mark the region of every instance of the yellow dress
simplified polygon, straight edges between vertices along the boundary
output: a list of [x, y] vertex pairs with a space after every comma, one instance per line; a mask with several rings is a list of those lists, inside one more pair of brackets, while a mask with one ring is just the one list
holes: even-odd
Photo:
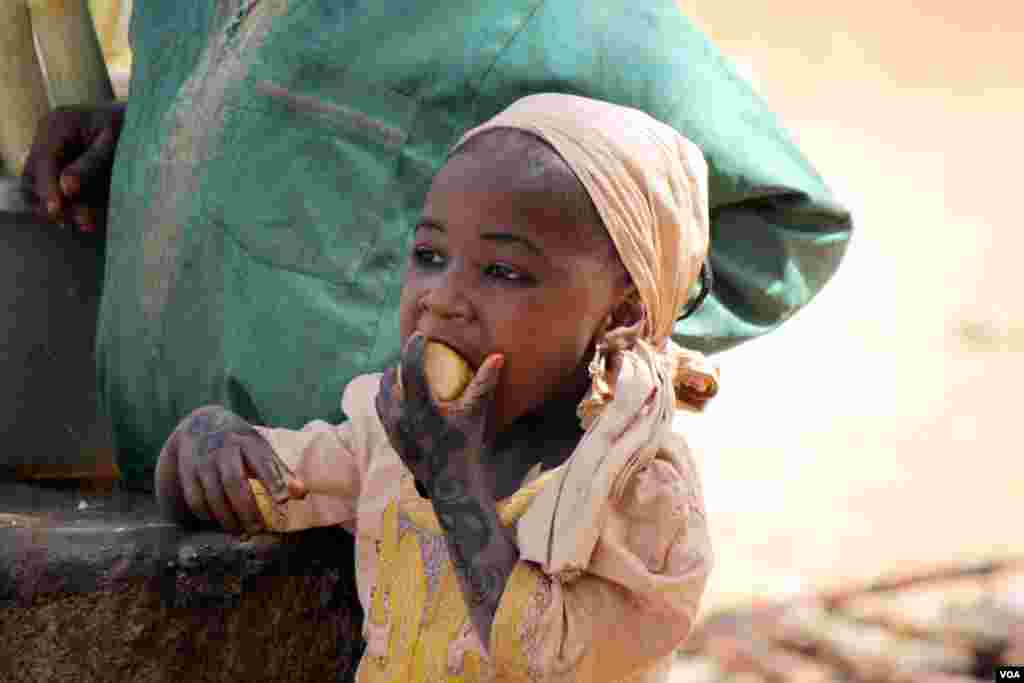
[[[610, 481], [596, 476], [586, 481], [560, 467], [540, 475], [497, 504], [501, 523], [514, 526], [520, 557], [508, 580], [490, 632], [490, 652], [485, 652], [471, 622], [432, 504], [417, 494], [414, 480], [390, 445], [373, 407], [380, 375], [359, 377], [346, 388], [342, 406], [350, 420], [337, 426], [316, 420], [300, 430], [258, 427], [274, 449], [306, 482], [330, 482], [334, 495], [314, 495], [288, 502], [278, 530], [287, 532], [315, 526], [342, 525], [355, 534], [358, 590], [365, 613], [364, 631], [367, 647], [357, 675], [358, 683], [497, 682], [542, 681], [546, 683], [667, 683], [675, 651], [691, 630], [712, 562], [699, 479], [682, 435], [664, 435], [654, 456], [635, 468], [626, 485], [607, 494], [607, 505], [579, 508], [562, 516], [595, 531], [575, 536], [590, 545], [570, 555], [578, 561], [555, 567], [544, 554], [568, 538], [544, 533], [560, 488], [581, 485], [610, 488]], [[631, 443], [628, 433], [643, 426], [633, 420], [614, 445], [597, 429], [585, 445], [588, 458], [610, 458]]]
[[[446, 542], [430, 501], [418, 496], [411, 475], [403, 478], [400, 496], [388, 505], [384, 514], [378, 553], [378, 581], [371, 593], [369, 629], [381, 629], [386, 635], [386, 653], [368, 653], [360, 666], [358, 683], [396, 682], [465, 683], [482, 680], [489, 663], [483, 654], [447, 552]], [[499, 519], [509, 527], [519, 518], [533, 496], [549, 477], [550, 472], [537, 478], [498, 504]], [[528, 601], [527, 584], [511, 582], [503, 600], [523, 605]]]

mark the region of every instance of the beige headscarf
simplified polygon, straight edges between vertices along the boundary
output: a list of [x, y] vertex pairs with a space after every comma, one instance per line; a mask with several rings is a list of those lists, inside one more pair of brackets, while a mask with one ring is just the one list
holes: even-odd
[[596, 207], [643, 304], [644, 317], [635, 329], [607, 330], [593, 369], [598, 385], [580, 411], [592, 416], [594, 409], [610, 400], [604, 382], [603, 362], [613, 351], [632, 347], [640, 340], [672, 361], [679, 408], [698, 410], [716, 393], [718, 372], [701, 354], [679, 348], [668, 337], [685, 306], [709, 249], [709, 216], [707, 192], [707, 165], [699, 148], [672, 128], [639, 110], [579, 96], [547, 93], [523, 97], [487, 122], [467, 132], [452, 149], [452, 153], [471, 138], [494, 128], [514, 128], [532, 133], [551, 145], [580, 179]]
[[515, 128], [534, 134], [553, 147], [580, 179], [597, 209], [638, 292], [645, 314], [634, 327], [605, 330], [590, 368], [593, 383], [578, 411], [586, 433], [571, 458], [556, 470], [551, 484], [544, 487], [518, 524], [518, 538], [522, 557], [542, 564], [549, 573], [571, 575], [586, 567], [610, 501], [620, 496], [632, 475], [670, 445], [673, 413], [677, 408], [698, 411], [718, 391], [718, 371], [702, 354], [678, 347], [669, 336], [686, 303], [709, 249], [709, 215], [707, 191], [707, 165], [699, 149], [671, 127], [638, 110], [578, 96], [548, 93], [523, 97], [490, 120], [464, 134], [452, 151], [482, 132], [497, 128]]

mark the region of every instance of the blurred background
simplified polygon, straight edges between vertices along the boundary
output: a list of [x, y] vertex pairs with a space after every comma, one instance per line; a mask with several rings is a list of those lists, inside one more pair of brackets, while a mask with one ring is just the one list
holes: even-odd
[[[718, 560], [705, 605], [705, 613], [755, 598], [783, 597], [931, 566], [1024, 554], [1024, 449], [1017, 426], [1018, 394], [1024, 390], [1024, 297], [1019, 296], [1024, 236], [1017, 212], [1018, 160], [1024, 157], [1024, 81], [1020, 70], [1024, 7], [994, 0], [885, 3], [878, 0], [836, 4], [810, 1], [722, 3], [709, 0], [679, 0], [683, 11], [707, 32], [768, 101], [836, 193], [855, 212], [856, 234], [839, 273], [809, 307], [773, 334], [720, 356], [724, 388], [705, 416], [687, 421], [701, 466]], [[131, 57], [126, 41], [131, 0], [89, 0], [117, 93], [125, 95]]]
[[933, 565], [1024, 553], [1024, 455], [1018, 421], [1024, 373], [1024, 301], [1020, 284], [1024, 240], [1018, 206], [1019, 162], [1023, 155], [1024, 83], [1020, 70], [1024, 7], [992, 0], [885, 3], [876, 0], [848, 3], [683, 0], [681, 4], [757, 87], [837, 194], [855, 213], [855, 232], [846, 261], [812, 305], [774, 333], [719, 357], [724, 387], [705, 418], [690, 421], [698, 449], [718, 560], [705, 607], [712, 609], [753, 596], [785, 595]]
[[131, 54], [128, 37], [132, 4], [132, 0], [88, 0], [89, 7], [109, 70], [115, 90], [120, 97], [126, 97], [131, 64]]

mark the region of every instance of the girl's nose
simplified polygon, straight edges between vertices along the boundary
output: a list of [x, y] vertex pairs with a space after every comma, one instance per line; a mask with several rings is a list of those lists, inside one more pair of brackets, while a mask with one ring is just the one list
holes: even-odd
[[421, 304], [426, 311], [442, 319], [460, 318], [466, 320], [470, 319], [472, 315], [472, 306], [465, 295], [466, 287], [464, 283], [460, 283], [460, 275], [451, 267], [447, 272], [437, 277], [422, 297]]

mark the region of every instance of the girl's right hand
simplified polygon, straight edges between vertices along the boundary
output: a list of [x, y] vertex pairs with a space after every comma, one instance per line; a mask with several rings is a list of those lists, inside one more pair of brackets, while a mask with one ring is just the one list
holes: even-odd
[[163, 448], [156, 468], [155, 485], [161, 511], [168, 518], [181, 524], [193, 526], [205, 522], [215, 522], [228, 532], [253, 534], [263, 532], [266, 527], [249, 483], [250, 478], [258, 479], [277, 503], [305, 496], [306, 490], [302, 482], [295, 478], [274, 452], [269, 442], [247, 422], [222, 406], [207, 406], [194, 411], [181, 422]]

